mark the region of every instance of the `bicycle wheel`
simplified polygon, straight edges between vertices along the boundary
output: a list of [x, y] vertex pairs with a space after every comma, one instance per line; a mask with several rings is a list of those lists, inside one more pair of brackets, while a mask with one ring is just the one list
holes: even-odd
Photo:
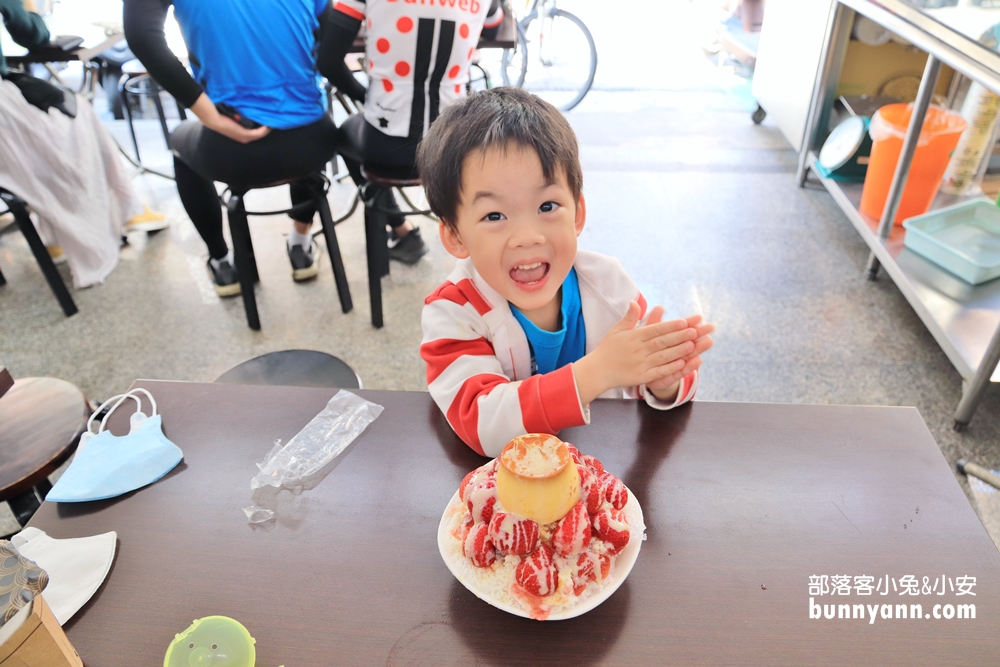
[[519, 26], [519, 38], [522, 32], [525, 40], [526, 71], [521, 87], [537, 95], [565, 112], [573, 108], [584, 98], [592, 85], [597, 67], [597, 51], [592, 35], [583, 22], [577, 16], [562, 10], [556, 9], [543, 18], [535, 20], [529, 19], [524, 26]]
[[[519, 23], [516, 27], [516, 47], [512, 49], [504, 49], [501, 57], [500, 70], [504, 86], [521, 87], [524, 82], [528, 65], [527, 52], [527, 44], [523, 26]], [[529, 17], [528, 22], [532, 21]]]

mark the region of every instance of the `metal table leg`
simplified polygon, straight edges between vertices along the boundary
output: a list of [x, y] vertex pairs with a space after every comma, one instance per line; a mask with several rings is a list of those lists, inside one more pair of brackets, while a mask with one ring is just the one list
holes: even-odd
[[953, 428], [957, 431], [961, 431], [966, 428], [981, 401], [992, 376], [1000, 361], [1000, 327], [998, 327], [989, 344], [975, 376], [961, 400], [955, 414]]
[[835, 2], [831, 10], [826, 33], [826, 42], [823, 47], [801, 147], [797, 172], [797, 180], [800, 188], [804, 186], [810, 167], [807, 161], [810, 150], [817, 147], [828, 123], [832, 104], [827, 104], [827, 100], [834, 97], [849, 40], [855, 12], [839, 2]]
[[[888, 239], [895, 219], [924, 121], [937, 80], [941, 63], [935, 56], [929, 54], [899, 158], [880, 221], [877, 233], [882, 242]], [[867, 280], [876, 280], [880, 264], [873, 250], [869, 257], [866, 270]]]

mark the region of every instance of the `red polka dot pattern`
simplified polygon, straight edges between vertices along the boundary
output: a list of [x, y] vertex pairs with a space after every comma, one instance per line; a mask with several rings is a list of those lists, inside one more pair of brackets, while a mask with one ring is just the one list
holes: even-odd
[[396, 63], [395, 68], [395, 72], [401, 77], [406, 77], [410, 72], [410, 66], [406, 61], [401, 61]]
[[461, 92], [461, 85], [457, 84], [455, 86], [455, 93], [458, 94]]
[[470, 30], [468, 25], [463, 23], [459, 28], [459, 32], [460, 36], [464, 39], [468, 38]]
[[386, 92], [392, 92], [392, 91], [394, 87], [391, 81], [387, 79], [383, 79], [382, 82], [383, 87]]
[[468, 54], [467, 59], [471, 61], [473, 57], [475, 51], [475, 47], [470, 47]]
[[396, 24], [398, 30], [402, 33], [406, 33], [413, 29], [413, 20], [408, 17], [401, 17]]
[[379, 38], [376, 43], [376, 47], [379, 52], [384, 54], [388, 52], [390, 48], [390, 44], [388, 40], [384, 38]]
[[453, 79], [457, 78], [461, 70], [458, 65], [454, 65], [449, 71], [448, 76]]

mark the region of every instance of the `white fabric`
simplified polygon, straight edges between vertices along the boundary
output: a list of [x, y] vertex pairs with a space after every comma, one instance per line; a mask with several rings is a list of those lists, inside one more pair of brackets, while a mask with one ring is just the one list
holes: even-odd
[[42, 594], [58, 622], [63, 625], [92, 597], [106, 577], [113, 562], [116, 549], [117, 535], [114, 531], [89, 537], [65, 539], [53, 539], [37, 528], [29, 527], [12, 537], [11, 542], [20, 554], [46, 571], [49, 577], [49, 582]]
[[38, 216], [40, 234], [47, 244], [60, 245], [65, 253], [75, 287], [80, 288], [102, 283], [117, 265], [123, 224], [143, 210], [113, 140], [102, 125], [88, 102], [78, 97], [76, 118], [72, 119], [55, 109], [44, 112], [28, 103], [14, 83], [0, 80], [0, 185], [25, 201]]

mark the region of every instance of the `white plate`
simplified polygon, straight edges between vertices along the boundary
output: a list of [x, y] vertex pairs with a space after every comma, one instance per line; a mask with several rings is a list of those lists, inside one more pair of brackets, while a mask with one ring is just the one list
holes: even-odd
[[[546, 620], [565, 620], [581, 615], [595, 608], [611, 596], [626, 579], [633, 567], [644, 539], [645, 527], [641, 508], [633, 493], [628, 489], [628, 501], [623, 510], [630, 529], [630, 541], [614, 560], [607, 581], [600, 589], [571, 606], [549, 614]], [[462, 507], [457, 490], [446, 507], [439, 525], [438, 536], [439, 551], [445, 563], [454, 576], [471, 592], [489, 604], [509, 613], [526, 618], [531, 618], [527, 611], [518, 606], [514, 606], [484, 590], [465, 571], [470, 564], [459, 552], [456, 559], [450, 545], [458, 541], [451, 535], [450, 527], [451, 523], [450, 518], [453, 506]]]

